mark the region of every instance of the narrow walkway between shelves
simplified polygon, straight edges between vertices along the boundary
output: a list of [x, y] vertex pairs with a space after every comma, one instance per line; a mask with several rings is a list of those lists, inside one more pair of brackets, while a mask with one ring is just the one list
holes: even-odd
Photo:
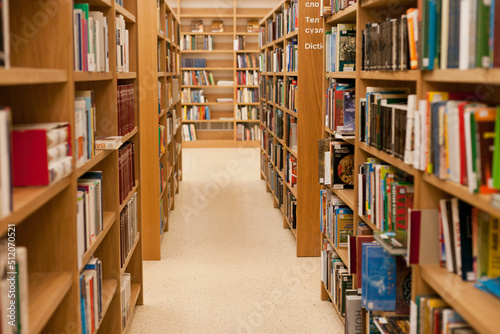
[[265, 192], [265, 185], [259, 174], [259, 149], [183, 149], [183, 179], [180, 192], [175, 198], [175, 210], [171, 213], [170, 228], [162, 242], [162, 261], [144, 263], [144, 306], [137, 306], [130, 333], [173, 333], [274, 333], [343, 333], [344, 329], [331, 303], [320, 301], [320, 258], [296, 258], [295, 253], [296, 245], [293, 235], [283, 228], [281, 211], [273, 208], [271, 195]]

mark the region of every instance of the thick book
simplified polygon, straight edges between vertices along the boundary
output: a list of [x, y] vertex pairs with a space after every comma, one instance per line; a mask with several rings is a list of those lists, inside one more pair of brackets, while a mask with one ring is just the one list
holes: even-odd
[[346, 298], [345, 306], [346, 311], [345, 316], [345, 334], [356, 334], [360, 333], [360, 325], [362, 321], [361, 308], [361, 295], [347, 295]]
[[373, 245], [364, 248], [365, 252], [363, 255], [365, 270], [365, 276], [366, 282], [361, 293], [364, 299], [366, 295], [366, 309], [372, 311], [395, 311], [396, 307], [396, 266], [395, 257], [389, 254], [379, 245]]
[[439, 217], [438, 210], [434, 209], [428, 209], [424, 210], [411, 210], [409, 224], [408, 251], [408, 264], [439, 264], [440, 260], [439, 239]]
[[334, 141], [336, 142], [331, 142], [332, 148], [332, 185], [334, 189], [352, 189], [354, 186], [354, 147], [348, 143], [339, 141]]

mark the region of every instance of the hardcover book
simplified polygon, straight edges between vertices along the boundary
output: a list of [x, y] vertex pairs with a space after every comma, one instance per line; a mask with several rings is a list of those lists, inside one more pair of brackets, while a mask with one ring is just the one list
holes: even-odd
[[224, 32], [224, 28], [223, 21], [221, 20], [213, 20], [211, 26], [211, 32]]
[[366, 296], [366, 309], [372, 311], [395, 311], [396, 307], [396, 264], [395, 257], [389, 254], [379, 245], [373, 245], [365, 249], [364, 258], [365, 262], [366, 282], [362, 292], [363, 296]]
[[340, 141], [331, 142], [332, 148], [332, 185], [334, 189], [352, 189], [354, 186], [354, 147], [346, 142]]
[[204, 28], [203, 21], [201, 20], [192, 20], [191, 27], [191, 32], [195, 32], [202, 33], [204, 32]]

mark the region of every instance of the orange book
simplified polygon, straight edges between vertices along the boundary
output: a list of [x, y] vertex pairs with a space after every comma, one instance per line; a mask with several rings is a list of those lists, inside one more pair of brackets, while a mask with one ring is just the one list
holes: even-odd
[[476, 123], [477, 135], [477, 158], [475, 162], [478, 173], [479, 193], [493, 193], [498, 191], [493, 188], [493, 175], [492, 170], [493, 156], [495, 133], [496, 107], [479, 107], [476, 111], [474, 115]]
[[410, 62], [410, 69], [418, 69], [418, 53], [417, 49], [418, 33], [418, 20], [417, 22], [418, 14], [418, 9], [414, 8], [407, 9], [407, 13], [408, 39], [409, 44]]

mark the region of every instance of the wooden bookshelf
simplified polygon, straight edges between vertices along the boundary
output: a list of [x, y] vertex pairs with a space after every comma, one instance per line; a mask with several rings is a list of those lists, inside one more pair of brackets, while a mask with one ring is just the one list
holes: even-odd
[[[340, 82], [354, 82], [356, 89], [355, 138], [344, 140], [355, 146], [355, 174], [359, 165], [370, 157], [374, 157], [405, 172], [413, 177], [414, 189], [414, 209], [439, 209], [439, 199], [455, 197], [495, 217], [500, 217], [500, 209], [493, 206], [491, 195], [470, 193], [467, 187], [447, 180], [442, 180], [435, 176], [419, 170], [392, 155], [361, 142], [361, 136], [358, 126], [360, 118], [359, 99], [365, 96], [367, 87], [374, 86], [388, 87], [393, 86], [409, 88], [412, 94], [416, 94], [419, 100], [425, 100], [429, 91], [471, 91], [477, 94], [478, 84], [486, 85], [491, 92], [497, 91], [500, 84], [500, 68], [484, 69], [480, 68], [465, 70], [452, 69], [427, 71], [419, 70], [393, 71], [362, 71], [362, 56], [361, 47], [363, 40], [362, 32], [365, 28], [367, 23], [377, 21], [377, 13], [385, 12], [392, 18], [401, 17], [407, 8], [418, 7], [417, 1], [407, 0], [398, 3], [398, 8], [391, 7], [390, 0], [363, 0], [335, 14], [324, 18], [324, 31], [328, 31], [339, 23], [356, 23], [356, 68], [354, 72], [326, 72], [323, 60], [323, 93], [327, 88], [327, 79], [332, 78]], [[461, 277], [442, 268], [437, 264], [412, 265], [412, 299], [419, 295], [438, 295], [453, 308], [479, 333], [496, 333], [495, 316], [500, 305], [497, 298], [474, 287], [472, 282], [463, 282]], [[358, 178], [355, 178], [354, 190], [337, 190], [330, 188], [334, 194], [341, 198], [354, 212], [354, 220], [355, 236], [358, 223], [364, 223], [374, 231], [378, 230], [377, 226], [369, 219], [358, 212]], [[499, 105], [498, 97], [494, 94], [486, 98], [484, 102], [493, 105]], [[323, 138], [335, 138], [335, 133], [323, 125]], [[347, 267], [347, 255], [344, 250], [336, 249], [332, 245]], [[321, 281], [321, 300], [331, 299]], [[325, 115], [325, 98], [323, 98], [323, 118]], [[368, 329], [365, 316], [363, 328]], [[327, 242], [331, 243], [330, 239], [322, 235]], [[423, 45], [419, 39], [420, 48]], [[318, 148], [311, 146], [310, 150]]]
[[[141, 5], [138, 18], [146, 22], [156, 22], [159, 13], [161, 21], [155, 25], [143, 25], [139, 27], [139, 47], [145, 53], [139, 59], [140, 64], [145, 67], [156, 66], [158, 84], [162, 89], [159, 97], [158, 86], [151, 86], [151, 78], [146, 76], [138, 79], [142, 86], [147, 87], [144, 93], [146, 97], [141, 100], [141, 109], [156, 111], [148, 113], [141, 118], [141, 154], [141, 160], [143, 164], [142, 187], [144, 191], [144, 197], [142, 214], [143, 226], [143, 260], [161, 260], [161, 242], [162, 232], [168, 230], [169, 215], [167, 208], [174, 196], [173, 188], [178, 172], [182, 167], [182, 163], [177, 161], [182, 159], [181, 152], [177, 152], [177, 147], [176, 143], [180, 143], [180, 134], [176, 125], [180, 116], [179, 89], [179, 51], [174, 45], [180, 38], [178, 33], [179, 21], [170, 6], [164, 1], [155, 2], [151, 1]], [[164, 153], [160, 154], [160, 146], [159, 129], [161, 125], [165, 130]], [[163, 165], [163, 191], [160, 192], [160, 169]], [[159, 201], [163, 201], [163, 212], [162, 214]], [[165, 225], [163, 229], [160, 226], [162, 219]], [[167, 140], [170, 133], [171, 141]]]
[[[202, 71], [213, 72], [214, 80], [234, 80], [235, 86], [201, 86], [183, 85], [182, 88], [203, 89], [205, 93], [210, 92], [207, 103], [181, 103], [189, 109], [194, 106], [209, 106], [211, 119], [220, 123], [219, 118], [233, 118], [229, 123], [230, 128], [212, 128], [213, 121], [195, 121], [182, 118], [182, 124], [196, 124], [197, 141], [183, 141], [182, 146], [186, 148], [235, 147], [259, 147], [259, 140], [238, 140], [238, 126], [253, 127], [254, 123], [238, 120], [237, 116], [238, 109], [244, 106], [251, 106], [258, 108], [259, 103], [238, 103], [237, 96], [239, 89], [248, 88], [258, 91], [258, 86], [237, 85], [238, 71], [258, 71], [258, 68], [238, 68], [237, 57], [243, 54], [254, 54], [258, 60], [258, 33], [247, 32], [246, 27], [248, 19], [260, 20], [271, 8], [250, 8], [241, 0], [230, 0], [227, 7], [219, 8], [207, 3], [207, 8], [193, 8], [183, 7], [182, 1], [177, 0], [177, 14], [180, 19], [181, 38], [187, 35], [213, 36], [214, 44], [213, 50], [183, 50], [180, 55], [184, 58], [190, 58], [194, 57], [207, 59], [207, 66], [202, 68], [196, 67], [185, 67], [180, 69], [184, 71]], [[196, 19], [203, 20], [204, 28], [204, 33], [191, 32], [191, 22]], [[238, 36], [244, 36], [246, 45], [244, 50], [233, 50], [233, 42]], [[224, 25], [224, 32], [211, 32], [211, 20], [222, 20]], [[229, 97], [234, 99], [232, 103], [219, 103], [215, 101], [219, 97]], [[232, 74], [222, 73], [227, 71]]]
[[[102, 333], [121, 331], [120, 288], [122, 281], [120, 269], [120, 229], [117, 219], [123, 206], [119, 206], [119, 155], [117, 150], [96, 151], [95, 156], [80, 166], [73, 163], [74, 168], [70, 175], [46, 187], [19, 187], [13, 189], [13, 212], [0, 221], [1, 234], [5, 236], [9, 223], [16, 226], [17, 245], [28, 249], [29, 312], [29, 333], [43, 333], [81, 332], [81, 318], [79, 282], [82, 267], [93, 257], [99, 258], [103, 265], [103, 291], [102, 300], [105, 316], [100, 320], [99, 329]], [[74, 70], [73, 23], [73, 2], [58, 3], [57, 9], [46, 23], [38, 27], [36, 37], [29, 39], [11, 53], [12, 68], [0, 70], [0, 104], [11, 107], [14, 124], [52, 122], [68, 122], [71, 129], [75, 129], [75, 112], [74, 101], [75, 91], [93, 90], [95, 99], [95, 136], [118, 136], [117, 101], [117, 85], [122, 83], [133, 84], [136, 89], [135, 101], [140, 101], [137, 77], [144, 69], [137, 64], [137, 0], [127, 0], [123, 7], [110, 0], [76, 1], [89, 4], [90, 10], [102, 12], [108, 21], [108, 27], [116, 26], [116, 16], [122, 14], [126, 19], [129, 32], [130, 60], [130, 73], [116, 73], [116, 29], [108, 29], [109, 72], [82, 72]], [[103, 224], [104, 228], [83, 255], [82, 266], [78, 266], [77, 243], [78, 239], [76, 197], [78, 178], [89, 171], [102, 171]], [[10, 2], [11, 42], [14, 35], [23, 36], [22, 17], [34, 17], [46, 11], [43, 3], [35, 3], [24, 1]], [[139, 287], [134, 303], [142, 304], [142, 241], [140, 233], [126, 270], [131, 274], [133, 283]], [[138, 128], [123, 137], [124, 141], [135, 142], [135, 168], [137, 180], [138, 230], [141, 230], [140, 142]], [[134, 116], [136, 124], [141, 124], [139, 108], [136, 104]], [[72, 157], [76, 152], [73, 134], [71, 139]]]
[[[306, 34], [306, 28], [315, 28], [318, 23], [312, 23], [319, 14], [319, 10], [308, 7], [305, 2], [299, 2], [299, 31], [286, 32], [283, 28], [283, 35], [272, 41], [265, 40], [266, 44], [260, 48], [262, 53], [286, 47], [285, 41], [289, 37], [298, 37], [298, 71], [291, 72], [281, 71], [273, 72], [264, 67], [265, 72], [261, 72], [261, 77], [270, 82], [279, 77], [285, 82], [289, 77], [297, 81], [298, 89], [298, 101], [297, 112], [289, 110], [283, 105], [269, 97], [264, 96], [261, 88], [261, 118], [262, 138], [266, 133], [272, 146], [278, 145], [283, 147], [282, 161], [286, 161], [288, 155], [295, 157], [297, 161], [297, 187], [291, 188], [285, 179], [285, 162], [282, 170], [277, 167], [268, 151], [268, 142], [264, 143], [262, 148], [267, 154], [261, 156], [262, 173], [269, 189], [273, 190], [276, 199], [279, 192], [283, 191], [283, 207], [287, 206], [287, 194], [293, 195], [297, 201], [296, 218], [296, 231], [292, 230], [297, 241], [296, 256], [319, 256], [320, 250], [319, 208], [319, 204], [316, 199], [319, 192], [319, 187], [317, 183], [317, 148], [317, 143], [321, 136], [321, 76], [322, 50], [306, 50], [306, 45], [318, 44], [322, 43], [322, 34]], [[287, 144], [284, 139], [278, 137], [276, 133], [267, 126], [264, 114], [269, 107], [274, 112], [283, 112], [283, 134], [288, 132], [287, 117], [293, 117], [297, 120], [298, 146], [297, 151], [293, 151]], [[282, 1], [260, 21], [261, 27], [268, 31], [268, 20], [273, 20], [286, 9], [290, 7], [290, 1]], [[285, 214], [283, 220], [283, 227], [292, 229]], [[283, 186], [273, 184], [273, 180], [279, 178], [283, 180]], [[299, 117], [303, 112], [308, 117]], [[275, 198], [275, 206], [280, 206]]]

